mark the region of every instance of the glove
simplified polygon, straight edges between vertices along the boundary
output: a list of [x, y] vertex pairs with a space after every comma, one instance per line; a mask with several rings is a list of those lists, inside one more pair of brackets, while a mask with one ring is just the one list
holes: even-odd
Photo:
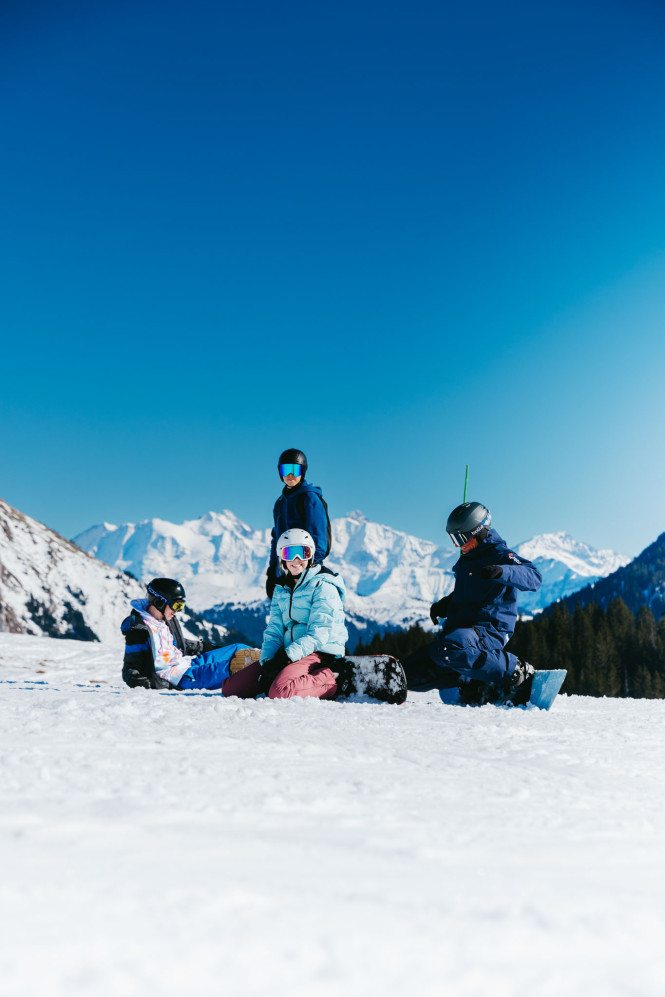
[[197, 640], [185, 640], [185, 654], [192, 657], [197, 656], [202, 653], [204, 653], [204, 646], [205, 642], [201, 639]]
[[204, 654], [212, 650], [218, 649], [220, 645], [211, 643], [202, 638], [197, 640], [185, 640], [185, 653], [189, 656], [195, 657], [199, 655]]
[[445, 618], [447, 615], [448, 606], [453, 594], [450, 594], [445, 596], [437, 602], [433, 603], [430, 609], [430, 617], [435, 626], [438, 622], [438, 618]]
[[267, 598], [271, 601], [273, 595], [276, 583], [276, 568], [268, 568], [267, 572], [266, 585], [266, 590]]
[[481, 577], [486, 580], [502, 578], [502, 568], [498, 565], [489, 565], [482, 568], [480, 572]]
[[279, 673], [291, 662], [284, 648], [280, 648], [273, 657], [262, 664], [258, 682], [258, 691], [267, 694], [273, 682]]

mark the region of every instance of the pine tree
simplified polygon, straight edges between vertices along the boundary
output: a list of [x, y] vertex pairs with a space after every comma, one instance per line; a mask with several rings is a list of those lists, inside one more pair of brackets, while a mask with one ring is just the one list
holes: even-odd
[[572, 640], [572, 617], [570, 611], [566, 605], [562, 603], [554, 606], [550, 618], [550, 623], [548, 635], [548, 649], [550, 663], [549, 667], [555, 669], [565, 669], [572, 673], [573, 667]]
[[659, 620], [656, 629], [656, 662], [652, 678], [654, 694], [657, 698], [665, 698], [665, 616]]
[[418, 623], [406, 630], [397, 630], [389, 631], [382, 635], [378, 633], [366, 644], [359, 642], [355, 651], [356, 655], [371, 654], [389, 654], [401, 660], [433, 641], [433, 634], [424, 630]]
[[636, 642], [636, 627], [635, 618], [622, 598], [616, 597], [610, 604], [607, 611], [607, 619], [619, 657], [618, 670], [618, 675], [611, 677], [606, 695], [630, 696], [630, 685], [629, 664], [635, 652]]
[[[639, 611], [637, 618], [636, 631], [636, 653], [631, 665], [631, 695], [635, 698], [654, 698], [654, 685], [657, 685], [658, 659], [656, 623], [652, 612], [647, 606], [643, 606]], [[656, 683], [652, 683], [652, 674], [656, 679]]]
[[615, 697], [622, 695], [621, 666], [621, 659], [610, 627], [605, 614], [601, 611], [598, 616], [595, 631], [590, 671], [587, 681], [580, 689], [581, 694], [593, 696], [601, 696], [606, 695]]
[[595, 681], [595, 664], [593, 651], [595, 644], [595, 636], [589, 613], [578, 603], [575, 608], [572, 620], [572, 650], [569, 671], [566, 681], [566, 691], [572, 694], [588, 694], [589, 687]]

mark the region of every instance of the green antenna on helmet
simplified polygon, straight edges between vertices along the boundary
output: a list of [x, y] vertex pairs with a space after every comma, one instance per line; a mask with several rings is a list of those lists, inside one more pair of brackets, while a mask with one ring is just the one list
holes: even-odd
[[468, 480], [469, 470], [469, 466], [467, 463], [466, 467], [465, 480], [464, 487], [463, 502], [466, 503], [467, 491]]

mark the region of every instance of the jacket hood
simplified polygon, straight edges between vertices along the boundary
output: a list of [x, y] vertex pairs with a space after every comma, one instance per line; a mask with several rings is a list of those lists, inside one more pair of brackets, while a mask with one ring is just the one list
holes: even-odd
[[490, 544], [494, 546], [500, 546], [507, 547], [506, 541], [501, 537], [495, 529], [490, 528], [488, 535], [484, 542], [486, 544]]
[[[335, 586], [339, 592], [342, 602], [344, 602], [345, 596], [345, 584], [342, 576], [319, 564], [315, 563], [298, 579], [293, 587], [293, 591], [303, 590], [309, 586], [314, 585], [318, 582], [324, 582]], [[290, 588], [285, 577], [280, 577], [276, 583], [286, 588]]]
[[143, 598], [137, 599], [131, 601], [132, 608], [136, 610], [143, 616], [149, 615], [148, 610], [149, 602], [147, 598]]
[[467, 553], [462, 555], [465, 559], [467, 558], [482, 557], [486, 556], [490, 549], [507, 549], [507, 545], [504, 539], [498, 533], [495, 529], [490, 528], [487, 537], [472, 550]]
[[304, 493], [308, 492], [316, 494], [320, 497], [322, 497], [322, 490], [320, 486], [311, 484], [304, 479], [297, 485], [292, 488], [289, 488], [285, 485], [282, 491], [282, 495], [292, 495], [296, 493]]

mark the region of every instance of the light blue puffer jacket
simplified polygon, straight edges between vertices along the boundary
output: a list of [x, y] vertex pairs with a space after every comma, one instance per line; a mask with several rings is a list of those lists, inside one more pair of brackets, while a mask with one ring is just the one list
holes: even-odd
[[271, 604], [269, 620], [264, 634], [261, 652], [261, 662], [269, 660], [283, 646], [290, 660], [294, 662], [315, 652], [322, 652], [343, 657], [348, 636], [344, 621], [343, 601], [346, 590], [341, 575], [334, 573], [318, 564], [314, 564], [296, 582], [294, 589], [278, 582], [275, 588]]

